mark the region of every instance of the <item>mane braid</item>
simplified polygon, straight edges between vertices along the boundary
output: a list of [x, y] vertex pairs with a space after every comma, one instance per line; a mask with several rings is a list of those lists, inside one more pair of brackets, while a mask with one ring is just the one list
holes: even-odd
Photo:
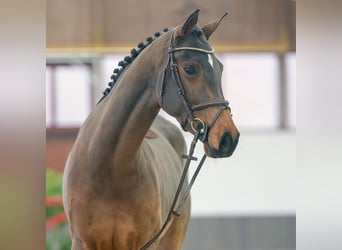
[[[133, 62], [136, 57], [140, 54], [140, 52], [154, 41], [154, 37], [147, 37], [146, 39], [146, 43], [142, 42], [138, 43], [137, 48], [133, 48], [131, 51], [131, 55], [129, 56], [125, 56], [123, 60], [118, 63], [119, 68], [114, 68], [113, 73], [110, 78], [112, 80], [108, 83], [108, 87], [103, 91], [103, 95], [99, 101], [96, 103], [98, 104], [110, 93], [115, 84], [119, 78], [121, 74], [128, 65]], [[154, 36], [156, 40], [161, 34], [160, 32], [156, 32]], [[164, 28], [162, 32], [168, 32], [169, 30], [168, 28]]]

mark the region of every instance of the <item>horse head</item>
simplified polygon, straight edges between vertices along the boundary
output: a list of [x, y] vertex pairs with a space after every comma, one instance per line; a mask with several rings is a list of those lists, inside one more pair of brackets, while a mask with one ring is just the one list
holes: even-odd
[[197, 23], [199, 10], [197, 10], [186, 19], [184, 23], [170, 31], [169, 43], [167, 60], [158, 85], [159, 104], [166, 112], [177, 119], [185, 131], [199, 134], [199, 138], [204, 144], [204, 148], [207, 155], [214, 158], [231, 156], [237, 145], [239, 138], [239, 133], [231, 117], [231, 110], [228, 103], [225, 99], [222, 92], [221, 81], [223, 66], [221, 62], [217, 59], [212, 48], [208, 42], [209, 37], [216, 29], [226, 14], [202, 27], [197, 26]]

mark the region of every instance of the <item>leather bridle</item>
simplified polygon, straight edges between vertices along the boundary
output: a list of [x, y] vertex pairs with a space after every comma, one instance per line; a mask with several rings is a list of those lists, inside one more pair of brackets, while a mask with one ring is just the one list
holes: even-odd
[[[192, 47], [174, 47], [174, 29], [172, 31], [169, 43], [168, 54], [168, 58], [164, 68], [162, 80], [162, 85], [160, 89], [160, 103], [161, 107], [165, 110], [163, 103], [164, 90], [167, 70], [170, 66], [172, 72], [172, 76], [178, 88], [178, 92], [185, 108], [185, 112], [180, 116], [179, 121], [181, 126], [185, 130], [189, 117], [191, 122], [190, 126], [194, 133], [199, 132], [199, 139], [203, 142], [207, 140], [207, 136], [209, 131], [214, 125], [219, 117], [225, 109], [230, 109], [228, 101], [224, 100], [216, 100], [204, 103], [194, 105], [190, 102], [185, 90], [179, 71], [175, 56], [176, 51], [185, 51], [183, 50], [195, 51], [201, 53], [214, 54], [214, 49], [209, 50], [200, 48]], [[193, 112], [216, 106], [222, 106], [218, 111], [209, 125], [209, 126], [203, 121], [199, 118], [194, 116]]]
[[[198, 159], [193, 155], [198, 140], [204, 141], [207, 140], [208, 131], [212, 128], [224, 110], [229, 109], [229, 103], [225, 100], [219, 100], [193, 105], [190, 102], [186, 94], [179, 72], [174, 53], [183, 50], [188, 50], [211, 54], [214, 53], [214, 49], [208, 50], [192, 47], [174, 47], [174, 29], [171, 35], [168, 52], [168, 58], [164, 69], [160, 92], [160, 105], [165, 111], [163, 104], [164, 86], [165, 84], [166, 74], [169, 64], [172, 71], [172, 75], [177, 85], [179, 94], [185, 107], [185, 111], [181, 116], [180, 123], [184, 130], [185, 129], [188, 119], [192, 119], [190, 125], [195, 135], [191, 143], [188, 155], [182, 155], [186, 160], [180, 180], [173, 200], [166, 219], [160, 229], [152, 236], [150, 240], [143, 245], [139, 250], [147, 250], [162, 234], [174, 217], [175, 216], [180, 216], [179, 212], [185, 203], [190, 193], [190, 191], [207, 157], [206, 153], [203, 155], [189, 183], [182, 193], [183, 185], [187, 178], [187, 174], [191, 161]], [[216, 106], [222, 106], [218, 111], [209, 125], [209, 126], [199, 118], [195, 117], [193, 112]]]

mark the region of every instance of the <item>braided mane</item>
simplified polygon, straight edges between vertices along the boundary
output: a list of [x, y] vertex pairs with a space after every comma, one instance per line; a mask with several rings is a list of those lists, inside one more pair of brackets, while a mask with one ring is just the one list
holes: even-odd
[[[143, 50], [154, 41], [154, 37], [147, 37], [146, 39], [146, 43], [142, 42], [139, 42], [137, 46], [139, 48], [133, 48], [131, 51], [131, 56], [127, 56], [121, 61], [118, 64], [119, 67], [114, 69], [112, 74], [110, 78], [112, 80], [108, 83], [108, 87], [103, 91], [103, 95], [97, 104], [101, 102], [111, 91], [121, 74], [128, 65], [134, 61], [134, 60], [141, 52]], [[161, 34], [160, 32], [156, 32], [154, 35], [155, 39], [159, 37]], [[164, 27], [163, 32], [165, 32], [169, 31], [169, 29]]]

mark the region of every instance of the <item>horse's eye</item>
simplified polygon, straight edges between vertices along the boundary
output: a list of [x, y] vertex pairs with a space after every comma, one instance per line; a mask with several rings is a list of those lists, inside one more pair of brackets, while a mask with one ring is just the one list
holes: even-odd
[[183, 68], [186, 73], [186, 74], [191, 75], [196, 75], [197, 73], [197, 72], [196, 68], [190, 65], [185, 65]]

